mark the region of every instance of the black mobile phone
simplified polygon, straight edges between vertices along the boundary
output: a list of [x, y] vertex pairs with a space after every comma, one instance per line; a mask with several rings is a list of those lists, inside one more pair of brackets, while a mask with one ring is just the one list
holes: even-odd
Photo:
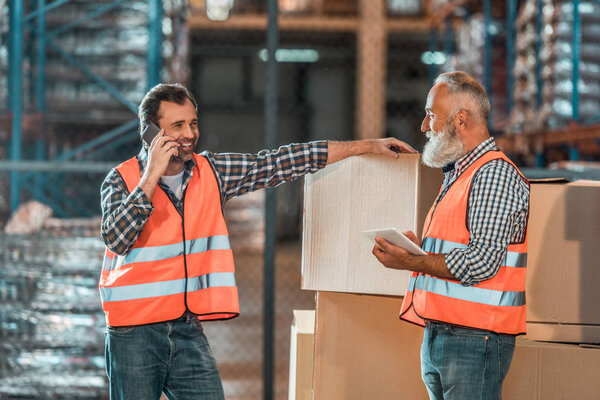
[[149, 123], [145, 128], [142, 134], [142, 138], [145, 143], [149, 146], [151, 145], [153, 139], [157, 136], [161, 129], [156, 125], [152, 122], [149, 122]]

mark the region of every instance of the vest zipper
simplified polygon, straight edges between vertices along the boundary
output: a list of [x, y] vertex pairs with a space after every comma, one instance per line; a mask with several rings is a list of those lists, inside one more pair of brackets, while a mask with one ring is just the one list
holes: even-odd
[[187, 312], [192, 313], [188, 306], [187, 299], [188, 273], [187, 268], [186, 247], [185, 224], [184, 214], [185, 204], [185, 190], [183, 191], [181, 201], [181, 213], [173, 200], [163, 188], [159, 185], [158, 185], [161, 190], [163, 190], [175, 209], [180, 214], [182, 221], [182, 235], [183, 251], [184, 271], [185, 275], [184, 290], [184, 302], [185, 310], [182, 316], [186, 315]]
[[183, 254], [184, 268], [185, 276], [184, 299], [184, 303], [186, 312], [190, 312], [187, 301], [187, 296], [188, 278], [186, 245], [185, 226], [185, 221], [184, 217], [185, 211], [185, 203], [184, 205], [185, 197], [185, 191], [182, 195], [181, 203], [182, 211], [181, 215], [182, 221], [183, 248]]

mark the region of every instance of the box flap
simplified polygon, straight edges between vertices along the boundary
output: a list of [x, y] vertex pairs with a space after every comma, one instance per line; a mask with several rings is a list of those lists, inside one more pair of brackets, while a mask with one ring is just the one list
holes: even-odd
[[298, 333], [306, 334], [310, 334], [314, 333], [315, 321], [315, 310], [293, 310], [293, 320], [292, 325]]

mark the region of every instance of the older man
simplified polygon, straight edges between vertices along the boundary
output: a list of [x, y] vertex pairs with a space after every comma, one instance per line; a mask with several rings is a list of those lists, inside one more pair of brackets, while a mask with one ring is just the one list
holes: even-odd
[[[428, 95], [421, 129], [429, 139], [423, 151], [423, 162], [429, 166], [442, 168], [445, 178], [438, 196], [429, 212], [423, 229], [422, 248], [430, 254], [417, 257], [379, 237], [372, 252], [385, 267], [414, 271], [399, 315], [403, 319], [426, 327], [421, 350], [422, 375], [431, 399], [500, 399], [502, 384], [511, 364], [516, 335], [525, 333], [525, 300], [526, 230], [528, 215], [529, 183], [515, 165], [497, 148], [487, 129], [487, 120], [490, 109], [488, 97], [479, 83], [463, 71], [439, 75]], [[413, 232], [406, 232], [412, 240], [420, 244]]]

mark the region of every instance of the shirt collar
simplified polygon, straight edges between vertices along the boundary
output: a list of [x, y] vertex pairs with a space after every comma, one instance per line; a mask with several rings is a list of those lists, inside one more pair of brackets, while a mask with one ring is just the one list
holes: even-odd
[[476, 161], [480, 157], [487, 152], [493, 150], [497, 150], [495, 142], [492, 136], [478, 145], [454, 163], [454, 168], [457, 174], [463, 171]]

